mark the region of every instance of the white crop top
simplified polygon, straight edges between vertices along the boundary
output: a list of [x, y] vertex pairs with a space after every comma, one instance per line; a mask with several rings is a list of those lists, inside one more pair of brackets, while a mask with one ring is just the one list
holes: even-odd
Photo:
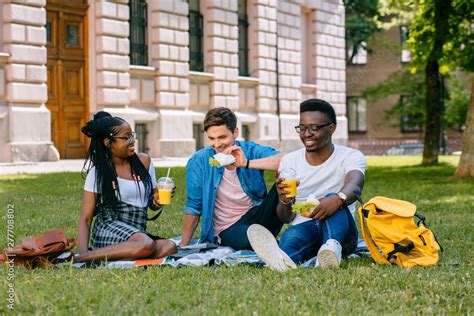
[[[118, 185], [120, 193], [121, 201], [125, 203], [139, 207], [146, 207], [148, 202], [148, 196], [145, 195], [145, 188], [141, 180], [137, 183], [132, 180], [123, 179], [118, 177]], [[86, 178], [84, 186], [84, 190], [90, 192], [99, 193], [95, 181], [95, 166], [89, 170]], [[151, 177], [153, 189], [156, 187], [156, 180], [155, 169], [152, 161], [148, 171]], [[138, 185], [140, 186], [140, 190], [138, 190]]]

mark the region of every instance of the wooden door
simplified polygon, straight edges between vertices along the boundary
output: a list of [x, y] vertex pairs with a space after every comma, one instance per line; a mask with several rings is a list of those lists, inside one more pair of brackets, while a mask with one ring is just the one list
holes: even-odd
[[88, 117], [87, 88], [87, 70], [86, 66], [87, 40], [86, 15], [87, 4], [61, 1], [57, 3], [48, 0], [47, 7], [47, 25], [46, 23], [48, 58], [47, 64], [48, 76], [48, 99], [47, 106], [51, 113], [51, 125], [52, 139], [62, 158], [85, 158], [87, 141], [85, 136], [81, 133], [80, 129], [85, 123]]

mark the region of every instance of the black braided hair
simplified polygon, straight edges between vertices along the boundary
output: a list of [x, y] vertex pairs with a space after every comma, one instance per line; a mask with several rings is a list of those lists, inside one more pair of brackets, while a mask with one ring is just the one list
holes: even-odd
[[[110, 147], [111, 142], [116, 140], [115, 135], [120, 131], [119, 126], [127, 122], [121, 118], [111, 116], [108, 112], [100, 111], [95, 114], [93, 119], [81, 128], [82, 133], [91, 139], [90, 145], [88, 149], [86, 159], [83, 166], [82, 173], [83, 179], [87, 175], [92, 167], [95, 167], [95, 185], [98, 190], [100, 197], [97, 201], [116, 210], [117, 204], [120, 197], [119, 185], [117, 180], [117, 176]], [[140, 160], [135, 152], [131, 157], [127, 158], [130, 164], [132, 172], [132, 178], [137, 184], [138, 189], [141, 190], [137, 182], [141, 180], [144, 185], [147, 198], [152, 194], [152, 180], [148, 171]], [[104, 139], [108, 139], [111, 141], [107, 147], [104, 143]]]

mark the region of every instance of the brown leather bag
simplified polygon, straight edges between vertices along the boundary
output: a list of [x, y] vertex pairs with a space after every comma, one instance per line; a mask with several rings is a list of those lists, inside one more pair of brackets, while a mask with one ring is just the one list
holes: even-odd
[[74, 250], [75, 242], [74, 238], [66, 238], [65, 234], [63, 229], [55, 229], [46, 232], [42, 235], [37, 237], [26, 237], [23, 239], [21, 244], [11, 248], [6, 248], [0, 256], [0, 264], [4, 264], [8, 261], [12, 262], [16, 266], [23, 266], [28, 268], [47, 267], [54, 265], [51, 261], [64, 252]]

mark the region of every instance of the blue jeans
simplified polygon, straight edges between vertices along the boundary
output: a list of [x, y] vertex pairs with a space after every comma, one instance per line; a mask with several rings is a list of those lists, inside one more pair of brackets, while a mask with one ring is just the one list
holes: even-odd
[[[282, 235], [279, 246], [295, 263], [300, 264], [316, 256], [319, 249], [328, 239], [335, 239], [342, 245], [342, 254], [347, 255], [353, 253], [357, 245], [358, 237], [358, 233], [353, 216], [347, 208], [337, 210], [331, 217], [321, 221], [317, 220], [311, 220], [289, 227]], [[334, 195], [329, 193], [327, 196]]]
[[248, 239], [247, 234], [248, 227], [253, 224], [260, 224], [266, 228], [276, 237], [279, 233], [284, 223], [278, 217], [276, 210], [279, 200], [276, 185], [273, 185], [263, 202], [259, 205], [252, 208], [235, 223], [231, 226], [219, 234], [221, 241], [220, 245], [230, 247], [236, 250], [244, 250], [246, 249], [251, 250], [252, 248]]

